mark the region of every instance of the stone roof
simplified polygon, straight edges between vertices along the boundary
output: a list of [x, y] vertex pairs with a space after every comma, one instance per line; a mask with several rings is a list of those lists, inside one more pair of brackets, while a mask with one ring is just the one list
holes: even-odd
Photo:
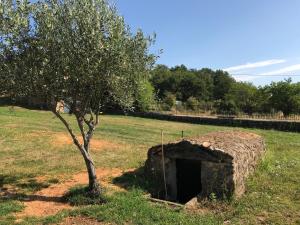
[[[247, 132], [239, 131], [223, 131], [210, 133], [199, 137], [190, 138], [178, 141], [171, 143], [165, 144], [164, 147], [166, 151], [172, 151], [172, 146], [180, 145], [180, 144], [188, 142], [193, 145], [197, 145], [203, 149], [207, 151], [216, 152], [214, 153], [221, 152], [234, 158], [244, 154], [251, 154], [252, 151], [260, 151], [264, 150], [264, 141], [262, 137], [256, 134]], [[161, 150], [161, 145], [156, 146], [149, 150], [148, 154], [158, 154]]]

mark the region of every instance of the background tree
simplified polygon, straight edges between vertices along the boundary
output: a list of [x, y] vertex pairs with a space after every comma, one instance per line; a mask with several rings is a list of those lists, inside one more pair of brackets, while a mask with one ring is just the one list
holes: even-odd
[[200, 105], [199, 101], [194, 97], [189, 97], [186, 102], [186, 105], [187, 109], [196, 111], [197, 110], [199, 109]]
[[229, 91], [232, 85], [235, 81], [227, 72], [221, 70], [217, 70], [214, 74], [213, 76], [214, 84], [213, 95], [215, 100], [224, 100], [225, 96]]
[[268, 90], [270, 94], [270, 98], [269, 100], [272, 106], [275, 109], [283, 112], [284, 116], [288, 116], [292, 113], [299, 113], [300, 111], [300, 92], [299, 83], [293, 84], [291, 79], [287, 79], [287, 80], [275, 83], [276, 82], [272, 82], [270, 86], [268, 86]]
[[268, 86], [259, 86], [256, 93], [255, 98], [256, 105], [255, 112], [260, 113], [271, 113], [273, 109], [270, 101], [271, 95], [270, 91]]
[[158, 97], [163, 98], [166, 96], [166, 93], [171, 93], [175, 95], [178, 100], [185, 102], [191, 97], [196, 98], [200, 102], [204, 102], [200, 105], [212, 105], [213, 101], [223, 99], [224, 101], [225, 95], [229, 92], [231, 85], [236, 81], [230, 77], [228, 73], [221, 71], [214, 71], [207, 68], [201, 69], [202, 70], [188, 69], [183, 65], [174, 67], [169, 69], [167, 66], [162, 65], [158, 65], [152, 72], [151, 82], [154, 87], [156, 92], [158, 93]]
[[178, 94], [176, 95], [180, 96], [180, 100], [185, 102], [186, 101], [191, 97], [195, 96], [196, 98], [201, 99], [206, 99], [208, 98], [207, 94], [204, 80], [198, 78], [196, 74], [192, 73], [191, 73], [186, 76], [185, 76], [180, 80], [179, 87], [178, 92], [179, 90], [180, 95]]
[[216, 110], [218, 114], [233, 115], [237, 115], [239, 111], [238, 107], [237, 107], [235, 102], [231, 99], [227, 99], [223, 100], [219, 100], [215, 102], [215, 106], [217, 110]]
[[202, 80], [202, 81], [204, 85], [203, 89], [203, 93], [201, 94], [202, 98], [201, 101], [212, 102], [214, 99], [214, 95], [213, 97], [214, 91], [214, 76], [215, 72], [213, 70], [206, 68], [204, 68], [202, 69], [194, 72], [197, 74], [198, 79]]
[[170, 72], [168, 67], [164, 65], [156, 65], [156, 66], [151, 72], [151, 77], [150, 81], [154, 88], [158, 98], [161, 99], [163, 98], [165, 93], [170, 89], [168, 81], [170, 76], [171, 76], [171, 72]]
[[136, 96], [136, 100], [135, 104], [136, 110], [144, 112], [151, 110], [155, 104], [154, 88], [153, 87], [149, 81], [144, 81], [146, 82], [140, 82], [140, 83], [136, 90], [137, 91]]
[[238, 109], [243, 112], [250, 114], [252, 114], [256, 109], [256, 104], [257, 88], [253, 85], [251, 83], [241, 82], [236, 82], [231, 85], [231, 87], [228, 92], [225, 96], [226, 101], [233, 101]]
[[293, 113], [299, 113], [299, 83], [292, 83], [291, 80], [280, 82], [274, 82], [270, 85], [262, 86], [257, 87], [250, 83], [244, 82], [238, 82], [225, 71], [218, 70], [214, 71], [208, 68], [204, 68], [199, 70], [189, 69], [183, 65], [170, 68], [163, 65], [158, 65], [151, 71], [151, 82], [155, 91], [160, 99], [164, 99], [168, 95], [172, 94], [174, 96], [185, 105], [191, 106], [189, 102], [196, 100], [200, 103], [198, 109], [206, 111], [215, 111], [219, 113], [231, 114], [236, 114], [241, 111], [248, 114], [259, 113], [268, 113], [281, 111], [286, 115]]
[[163, 110], [168, 110], [166, 111], [172, 110], [176, 103], [176, 96], [173, 94], [169, 92], [168, 91], [165, 95], [165, 96], [163, 100]]
[[[143, 35], [142, 31], [132, 34], [122, 17], [118, 15], [117, 11], [104, 0], [83, 0], [79, 1], [67, 0], [47, 0], [32, 4], [27, 1], [13, 1], [5, 0], [1, 2], [2, 17], [1, 34], [1, 59], [1, 82], [1, 89], [9, 89], [11, 95], [18, 96], [31, 96], [45, 98], [49, 108], [65, 126], [83, 157], [87, 168], [89, 179], [89, 193], [96, 197], [102, 192], [96, 177], [94, 162], [89, 151], [91, 139], [99, 122], [99, 115], [102, 109], [109, 103], [114, 102], [125, 110], [131, 110], [136, 96], [136, 90], [147, 78], [151, 67], [154, 61], [155, 57], [147, 52], [152, 39]], [[60, 101], [67, 105], [75, 116], [81, 136], [82, 142], [77, 137], [66, 118], [57, 111], [56, 106]], [[7, 87], [3, 87], [4, 83]]]

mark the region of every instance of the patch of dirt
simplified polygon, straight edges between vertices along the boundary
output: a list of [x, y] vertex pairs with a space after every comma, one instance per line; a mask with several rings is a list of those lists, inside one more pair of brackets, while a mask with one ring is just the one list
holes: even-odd
[[45, 136], [46, 135], [45, 132], [41, 133], [37, 133], [34, 132], [30, 133], [26, 134], [25, 133], [26, 137], [32, 138], [36, 138], [41, 136]]
[[[62, 183], [52, 185], [49, 187], [41, 190], [32, 195], [27, 196], [23, 203], [24, 203], [25, 209], [21, 212], [16, 214], [17, 218], [20, 218], [28, 216], [38, 216], [36, 217], [53, 215], [64, 209], [71, 209], [72, 206], [62, 201], [62, 198], [67, 191], [72, 187], [79, 185], [83, 185], [88, 183], [88, 176], [86, 172], [82, 172], [75, 175], [69, 180]], [[126, 190], [115, 185], [110, 182], [112, 178], [120, 176], [124, 173], [133, 170], [124, 171], [120, 169], [116, 168], [109, 169], [107, 168], [101, 168], [96, 170], [97, 176], [100, 180], [100, 182], [105, 188], [110, 189], [114, 191], [122, 191]], [[43, 178], [38, 178], [41, 180]]]
[[[90, 145], [91, 150], [98, 151], [96, 150], [111, 149], [115, 149], [120, 147], [122, 146], [117, 144], [109, 141], [103, 140], [92, 139]], [[62, 133], [57, 133], [53, 136], [54, 142], [52, 143], [56, 146], [72, 145], [73, 144], [73, 140], [72, 139], [69, 135]], [[81, 144], [83, 142], [81, 136], [77, 136], [77, 137]]]
[[62, 225], [109, 225], [112, 223], [108, 223], [100, 222], [96, 220], [85, 217], [70, 217], [66, 218], [62, 223], [59, 224]]
[[[73, 141], [69, 134], [60, 132], [44, 131], [40, 131], [38, 132], [33, 132], [26, 134], [27, 139], [28, 138], [35, 138], [43, 136], [44, 137], [46, 136], [52, 139], [51, 143], [55, 146], [53, 147], [63, 147], [66, 145], [73, 145]], [[98, 140], [94, 138], [91, 139], [90, 147], [92, 151], [97, 151], [107, 149], [116, 149], [122, 147], [122, 145], [110, 141], [104, 140]], [[77, 140], [78, 139], [80, 143], [84, 143], [81, 136], [77, 136]]]
[[5, 125], [4, 126], [4, 127], [9, 128], [17, 128], [21, 125], [15, 124], [7, 124]]

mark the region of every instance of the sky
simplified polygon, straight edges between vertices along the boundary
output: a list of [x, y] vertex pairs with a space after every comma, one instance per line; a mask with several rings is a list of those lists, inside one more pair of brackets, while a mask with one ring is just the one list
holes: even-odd
[[268, 84], [272, 81], [278, 81], [290, 77], [295, 82], [300, 82], [300, 0], [114, 0], [120, 14], [124, 17], [127, 24], [131, 27], [133, 32], [140, 28], [148, 35], [156, 33], [156, 43], [150, 50], [157, 55], [162, 48], [163, 52], [157, 62], [159, 64], [164, 64], [170, 67], [183, 64], [190, 68], [199, 69], [203, 68], [220, 69], [226, 70], [238, 80], [251, 82], [258, 86]]

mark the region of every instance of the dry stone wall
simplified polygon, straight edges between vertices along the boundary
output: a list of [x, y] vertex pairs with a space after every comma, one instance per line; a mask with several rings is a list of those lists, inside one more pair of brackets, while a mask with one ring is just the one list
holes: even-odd
[[270, 120], [262, 120], [246, 119], [224, 118], [201, 117], [172, 115], [163, 114], [155, 113], [133, 113], [129, 115], [135, 116], [163, 120], [174, 121], [181, 122], [197, 124], [212, 125], [222, 126], [241, 127], [249, 128], [270, 129], [282, 131], [300, 132], [300, 121], [292, 121]]

